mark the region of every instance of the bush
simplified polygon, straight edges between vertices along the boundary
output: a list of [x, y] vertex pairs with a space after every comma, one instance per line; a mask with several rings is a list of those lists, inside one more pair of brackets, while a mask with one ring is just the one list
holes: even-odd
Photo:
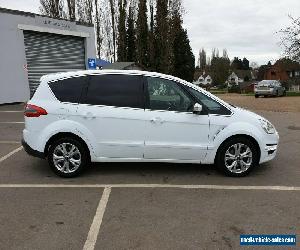
[[237, 85], [232, 85], [232, 86], [228, 88], [228, 93], [241, 93], [241, 90], [239, 86]]
[[286, 94], [286, 96], [300, 96], [300, 92], [287, 91]]

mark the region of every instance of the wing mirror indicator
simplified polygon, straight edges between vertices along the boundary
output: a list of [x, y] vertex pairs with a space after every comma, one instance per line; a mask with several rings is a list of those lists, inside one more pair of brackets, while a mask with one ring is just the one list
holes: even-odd
[[193, 109], [193, 113], [196, 114], [200, 114], [202, 110], [202, 105], [198, 103], [195, 103]]

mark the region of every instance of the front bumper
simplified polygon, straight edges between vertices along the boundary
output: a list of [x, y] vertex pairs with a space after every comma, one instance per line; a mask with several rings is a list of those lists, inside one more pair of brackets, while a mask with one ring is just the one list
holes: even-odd
[[21, 142], [24, 149], [29, 155], [40, 158], [44, 159], [45, 158], [45, 154], [44, 153], [33, 149], [26, 143], [24, 139], [23, 138]]
[[260, 163], [268, 162], [269, 161], [273, 160], [276, 156], [278, 149], [278, 144], [266, 144], [264, 148], [265, 149], [261, 151]]

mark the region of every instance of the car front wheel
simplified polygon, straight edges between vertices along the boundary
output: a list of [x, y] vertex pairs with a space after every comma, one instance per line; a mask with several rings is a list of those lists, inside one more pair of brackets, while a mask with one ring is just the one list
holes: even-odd
[[75, 139], [71, 138], [62, 138], [51, 144], [48, 155], [48, 161], [50, 166], [56, 175], [67, 178], [70, 177], [74, 177], [80, 174], [86, 166], [88, 162], [88, 156], [87, 151], [82, 143]]
[[250, 173], [251, 170], [257, 165], [259, 160], [258, 157], [258, 151], [255, 144], [247, 138], [241, 137], [237, 138], [234, 138], [227, 141], [223, 144], [217, 154], [216, 161], [217, 168], [227, 175], [237, 177], [245, 176]]

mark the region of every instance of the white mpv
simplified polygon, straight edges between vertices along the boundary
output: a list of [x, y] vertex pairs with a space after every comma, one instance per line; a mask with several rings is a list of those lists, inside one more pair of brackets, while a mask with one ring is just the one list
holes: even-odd
[[134, 71], [101, 71], [92, 71], [69, 72], [43, 76], [39, 86], [31, 100], [27, 104], [25, 110], [25, 128], [23, 132], [23, 145], [28, 154], [48, 159], [49, 164], [56, 174], [65, 177], [73, 177], [82, 172], [90, 162], [157, 162], [213, 164], [227, 175], [234, 176], [243, 176], [249, 173], [256, 165], [273, 159], [276, 155], [279, 136], [273, 125], [266, 119], [256, 114], [229, 104], [198, 87], [183, 80], [170, 76], [152, 72]]

